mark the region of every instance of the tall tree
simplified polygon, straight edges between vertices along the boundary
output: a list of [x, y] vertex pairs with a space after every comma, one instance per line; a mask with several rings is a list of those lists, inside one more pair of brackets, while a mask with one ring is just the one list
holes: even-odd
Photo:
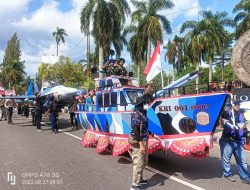
[[243, 33], [249, 29], [250, 29], [250, 1], [248, 0], [241, 0], [235, 7], [233, 10], [233, 13], [237, 13], [237, 14], [234, 19], [237, 24], [235, 33], [236, 35], [236, 39], [238, 39]]
[[18, 37], [17, 33], [14, 33], [14, 34], [8, 42], [4, 57], [3, 62], [1, 65], [2, 75], [4, 82], [5, 87], [8, 86], [9, 88], [13, 85], [14, 85], [18, 84], [24, 80], [25, 73], [24, 68], [25, 68], [24, 63], [24, 61], [21, 61], [21, 56], [20, 41], [18, 38]]
[[163, 32], [169, 33], [169, 35], [172, 31], [171, 28], [170, 23], [164, 15], [159, 14], [159, 12], [167, 9], [171, 9], [175, 6], [174, 5], [171, 0], [146, 0], [148, 1], [131, 0], [132, 4], [134, 5], [137, 10], [134, 11], [131, 16], [133, 22], [137, 22], [138, 24], [138, 28], [142, 31], [139, 33], [141, 33], [145, 36], [147, 47], [147, 57], [146, 62], [148, 63], [150, 59], [151, 53], [151, 44], [152, 42], [155, 46], [157, 42], [158, 41], [163, 42]]
[[68, 36], [65, 29], [57, 27], [55, 32], [53, 32], [53, 36], [55, 37], [57, 48], [57, 57], [58, 55], [58, 47], [60, 43], [61, 40], [64, 44], [65, 42], [65, 36]]
[[184, 39], [181, 37], [175, 36], [173, 40], [169, 40], [167, 45], [164, 46], [164, 49], [167, 49], [167, 51], [165, 55], [165, 60], [168, 60], [168, 63], [172, 65], [173, 67], [173, 80], [175, 80], [175, 73], [181, 71], [184, 67], [185, 62], [184, 59]]
[[220, 68], [221, 68], [221, 75], [220, 73], [221, 78], [219, 78], [223, 81], [225, 78], [225, 64], [229, 62], [227, 61], [230, 61], [232, 52], [232, 46], [234, 34], [229, 32], [225, 31], [225, 34], [222, 40], [221, 45], [221, 49], [220, 53], [217, 53], [214, 59], [215, 63], [216, 66]]
[[[120, 33], [122, 29], [122, 25], [125, 21], [125, 17], [130, 11], [129, 5], [126, 0], [112, 0], [108, 1], [104, 0], [89, 0], [86, 5], [82, 8], [80, 20], [81, 24], [81, 31], [86, 35], [91, 33], [95, 40], [97, 47], [98, 45], [99, 65], [99, 70], [102, 70], [103, 61], [105, 52], [109, 55], [110, 46], [113, 41], [114, 46], [116, 49], [119, 45], [115, 45], [119, 42], [120, 37]], [[90, 22], [93, 21], [93, 28], [90, 33]], [[100, 72], [99, 75], [100, 77], [104, 77]]]
[[52, 65], [50, 64], [43, 63], [39, 66], [38, 71], [39, 78], [43, 79], [41, 80], [52, 81], [57, 82], [66, 86], [70, 86], [79, 88], [80, 87], [81, 87], [87, 76], [86, 73], [86, 65], [84, 65], [77, 63], [71, 62], [71, 60], [67, 57], [60, 57], [59, 62]]
[[145, 40], [143, 36], [140, 32], [134, 25], [134, 27], [130, 26], [130, 28], [127, 28], [127, 31], [132, 31], [132, 30], [136, 31], [134, 35], [131, 38], [128, 44], [128, 49], [130, 53], [131, 57], [135, 64], [137, 68], [137, 77], [140, 85], [141, 81], [141, 67], [143, 64], [145, 59], [145, 55], [146, 49]]
[[213, 81], [212, 80], [212, 64], [214, 60], [215, 53], [221, 51], [221, 46], [226, 34], [224, 26], [233, 26], [234, 22], [230, 19], [227, 18], [227, 12], [218, 12], [214, 14], [210, 11], [202, 11], [201, 13], [203, 17], [202, 21], [196, 22], [198, 21], [188, 21], [183, 24], [181, 28], [181, 33], [187, 29], [191, 30], [185, 35], [186, 51], [189, 55], [198, 65], [202, 60], [209, 64], [209, 82]]

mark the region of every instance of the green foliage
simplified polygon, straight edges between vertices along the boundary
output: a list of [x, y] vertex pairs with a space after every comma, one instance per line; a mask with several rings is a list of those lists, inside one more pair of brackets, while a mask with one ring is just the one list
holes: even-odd
[[8, 42], [3, 61], [4, 62], [0, 65], [1, 69], [1, 78], [5, 87], [9, 87], [9, 88], [14, 85], [20, 84], [24, 79], [25, 74], [24, 67], [25, 69], [24, 62], [25, 61], [21, 61], [21, 56], [20, 41], [18, 38], [17, 33], [15, 33]]
[[[110, 51], [111, 42], [113, 44], [118, 56], [119, 56], [123, 46], [123, 41], [121, 35], [121, 33], [125, 19], [130, 13], [130, 8], [128, 2], [125, 0], [120, 1], [114, 0], [116, 1], [97, 0], [95, 1], [89, 0], [84, 6], [81, 11], [80, 21], [81, 25], [81, 31], [86, 35], [92, 34], [94, 38], [95, 42], [98, 47], [99, 64], [99, 68], [101, 68], [103, 63], [103, 59], [104, 57], [108, 58]], [[93, 26], [93, 31], [90, 31], [90, 22]], [[99, 75], [102, 77], [102, 74]]]
[[87, 77], [84, 82], [84, 87], [83, 85], [84, 89], [88, 90], [95, 89], [95, 86], [94, 81], [91, 77]]
[[[224, 80], [227, 81], [231, 82], [231, 81], [235, 80], [235, 77], [231, 64], [227, 64], [224, 69]], [[222, 69], [222, 67], [223, 66], [219, 65], [215, 67], [214, 80], [216, 81], [220, 81], [221, 79], [222, 71], [221, 73]]]
[[84, 65], [77, 63], [72, 63], [70, 59], [68, 58], [58, 60], [61, 61], [52, 65], [51, 65], [44, 63], [41, 64], [38, 69], [38, 73], [39, 77], [43, 80], [50, 81], [56, 81], [63, 85], [77, 88], [82, 87], [84, 81], [87, 75], [85, 69], [86, 65]]
[[228, 39], [227, 35], [228, 35], [224, 27], [227, 26], [234, 26], [234, 22], [231, 19], [227, 18], [227, 12], [221, 12], [213, 13], [210, 11], [203, 11], [201, 12], [203, 19], [199, 21], [187, 21], [182, 25], [181, 29], [181, 33], [187, 29], [191, 29], [186, 34], [184, 38], [185, 44], [185, 53], [189, 56], [191, 61], [197, 64], [200, 64], [202, 60], [210, 65], [209, 72], [209, 81], [212, 82], [212, 62], [214, 61], [215, 53], [220, 54], [223, 48], [223, 44], [227, 43], [224, 41]]
[[237, 13], [237, 14], [234, 19], [237, 24], [235, 32], [236, 38], [237, 39], [245, 32], [249, 29], [250, 29], [250, 1], [248, 0], [242, 0], [237, 4], [236, 5], [234, 9], [233, 8], [233, 13]]
[[141, 69], [144, 64], [145, 67], [145, 63], [149, 61], [151, 51], [150, 53], [151, 41], [155, 46], [158, 41], [163, 42], [163, 36], [162, 32], [165, 31], [168, 33], [171, 33], [171, 28], [170, 23], [164, 15], [160, 15], [159, 12], [165, 9], [170, 9], [174, 7], [174, 4], [169, 0], [140, 1], [136, 0], [131, 0], [132, 4], [135, 6], [136, 10], [131, 14], [132, 24], [124, 29], [124, 36], [130, 33], [134, 34], [130, 39], [128, 45], [128, 49], [130, 53], [132, 60], [134, 61], [137, 68], [136, 71], [140, 84], [144, 85], [143, 81], [145, 81], [143, 76], [141, 73]]

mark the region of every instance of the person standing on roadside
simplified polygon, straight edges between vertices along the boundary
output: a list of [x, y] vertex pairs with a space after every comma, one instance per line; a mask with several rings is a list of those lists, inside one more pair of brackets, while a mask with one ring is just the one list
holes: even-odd
[[147, 164], [148, 160], [148, 141], [149, 135], [151, 135], [160, 141], [160, 138], [156, 135], [152, 134], [148, 129], [147, 108], [148, 103], [145, 97], [138, 97], [136, 100], [135, 108], [131, 118], [131, 124], [132, 128], [131, 133], [129, 137], [129, 143], [131, 144], [132, 150], [133, 170], [133, 174], [132, 185], [131, 190], [140, 190], [142, 185], [146, 185], [148, 181], [143, 179], [143, 171], [145, 168]]
[[[12, 124], [13, 123], [12, 119], [13, 111], [14, 107], [16, 107], [16, 103], [15, 103], [14, 99], [6, 99], [5, 102], [5, 106], [7, 113], [8, 120], [8, 124]], [[12, 94], [9, 96], [13, 96]]]
[[76, 110], [77, 112], [77, 106], [78, 100], [77, 100], [75, 95], [73, 95], [73, 102], [68, 106], [69, 110], [70, 118], [71, 122], [72, 130], [77, 130], [77, 125], [75, 115]]
[[[4, 120], [7, 120], [6, 112], [5, 105], [5, 99], [0, 99], [0, 120], [1, 122], [4, 117]], [[5, 97], [5, 94], [2, 94], [2, 97]]]
[[35, 119], [38, 132], [39, 131], [41, 131], [41, 124], [43, 109], [43, 105], [40, 94], [41, 93], [37, 93], [36, 95], [35, 102], [35, 107], [36, 105], [35, 110]]
[[50, 114], [49, 117], [51, 128], [52, 132], [56, 133], [58, 132], [57, 119], [57, 113], [58, 115], [57, 106], [57, 102], [54, 95], [53, 95], [49, 97], [48, 104], [48, 110], [45, 115], [45, 117], [48, 113]]
[[231, 166], [230, 162], [233, 154], [237, 164], [238, 173], [243, 183], [250, 184], [250, 173], [248, 173], [246, 156], [244, 152], [244, 146], [246, 142], [246, 137], [248, 133], [247, 129], [244, 125], [245, 121], [244, 115], [240, 111], [239, 101], [235, 101], [232, 105], [227, 104], [227, 109], [222, 113], [222, 117], [223, 129], [222, 135], [219, 141], [220, 148], [221, 152], [221, 159], [223, 174], [225, 178], [232, 182], [236, 181], [231, 170]]

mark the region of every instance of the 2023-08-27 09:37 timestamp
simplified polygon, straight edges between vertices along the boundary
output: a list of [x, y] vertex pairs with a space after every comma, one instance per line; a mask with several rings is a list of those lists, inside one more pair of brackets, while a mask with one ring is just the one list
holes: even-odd
[[63, 183], [63, 180], [61, 179], [34, 179], [36, 180], [32, 179], [25, 179], [27, 180], [22, 180], [22, 184], [25, 185], [25, 184], [28, 185], [59, 185]]

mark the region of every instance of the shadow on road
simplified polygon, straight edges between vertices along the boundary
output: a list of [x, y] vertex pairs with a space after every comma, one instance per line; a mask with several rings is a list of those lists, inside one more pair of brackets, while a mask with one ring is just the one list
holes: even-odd
[[[219, 158], [213, 157], [209, 157], [201, 159], [198, 159], [193, 157], [183, 158], [171, 152], [168, 153], [167, 157], [165, 157], [159, 152], [157, 152], [152, 155], [149, 156], [149, 166], [160, 171], [169, 175], [179, 176], [178, 175], [178, 173], [180, 173], [186, 178], [190, 180], [205, 179], [220, 178], [222, 177], [221, 168], [221, 161]], [[234, 171], [237, 167], [233, 164], [232, 163], [232, 168]]]

